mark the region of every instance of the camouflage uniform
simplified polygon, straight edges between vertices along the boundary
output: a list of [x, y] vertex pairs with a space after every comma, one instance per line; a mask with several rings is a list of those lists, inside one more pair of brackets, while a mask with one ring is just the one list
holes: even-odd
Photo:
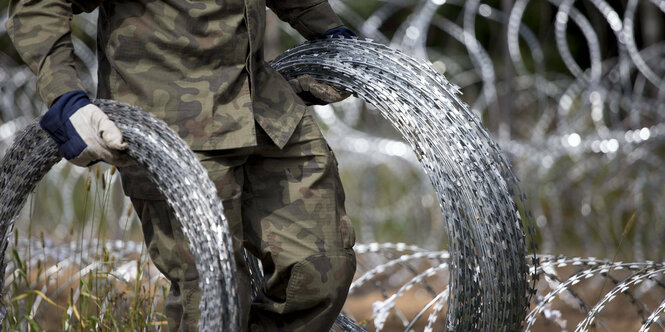
[[[19, 53], [37, 75], [40, 94], [48, 106], [63, 93], [82, 89], [74, 64], [69, 22], [73, 13], [99, 8], [98, 40], [99, 68], [98, 97], [118, 100], [139, 106], [162, 119], [185, 139], [198, 154], [216, 185], [232, 229], [238, 265], [243, 316], [242, 321], [259, 330], [324, 330], [329, 328], [342, 305], [355, 268], [353, 231], [343, 208], [344, 197], [333, 156], [303, 103], [279, 74], [264, 64], [263, 53], [266, 4], [308, 39], [342, 24], [325, 0], [168, 0], [110, 1], [42, 0], [38, 1], [11, 1], [8, 31]], [[178, 222], [174, 219], [161, 196], [137, 168], [121, 169], [124, 190], [131, 198], [140, 217], [150, 254], [156, 265], [172, 282], [172, 289], [164, 305], [171, 330], [196, 330], [199, 294], [196, 270]], [[266, 288], [250, 304], [247, 271], [240, 250], [243, 246], [261, 259], [266, 277]]]

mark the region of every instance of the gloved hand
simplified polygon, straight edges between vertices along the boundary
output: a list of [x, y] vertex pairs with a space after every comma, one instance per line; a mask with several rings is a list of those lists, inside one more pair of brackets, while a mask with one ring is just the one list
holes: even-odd
[[315, 37], [315, 39], [336, 38], [340, 38], [340, 37], [348, 39], [351, 39], [359, 36], [351, 30], [347, 28], [342, 26], [343, 27], [339, 27], [331, 29]]
[[[311, 75], [302, 75], [289, 81], [290, 84], [295, 91], [307, 105], [325, 105], [343, 100], [350, 96], [350, 93], [344, 91], [340, 91], [327, 84], [316, 81]], [[329, 30], [315, 37], [314, 39], [341, 38], [339, 37], [350, 39], [358, 36], [352, 31], [345, 27], [338, 27]]]
[[72, 91], [61, 96], [40, 120], [40, 126], [58, 143], [60, 152], [63, 157], [76, 165], [86, 167], [99, 161], [103, 161], [118, 166], [128, 166], [136, 163], [126, 153], [128, 146], [122, 139], [122, 133], [100, 108], [94, 105], [83, 91]]
[[327, 84], [317, 81], [311, 76], [306, 74], [290, 80], [288, 81], [296, 93], [305, 101], [306, 105], [325, 105], [346, 99], [350, 94], [344, 91], [339, 91]]

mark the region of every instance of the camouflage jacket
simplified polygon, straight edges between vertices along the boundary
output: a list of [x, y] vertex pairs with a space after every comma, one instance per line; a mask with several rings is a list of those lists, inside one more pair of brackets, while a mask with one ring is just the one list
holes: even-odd
[[24, 60], [37, 75], [40, 95], [47, 105], [66, 92], [83, 89], [75, 68], [71, 38], [70, 21], [73, 14], [99, 8], [98, 31], [99, 78], [98, 97], [114, 99], [139, 106], [165, 121], [196, 150], [226, 149], [256, 145], [255, 120], [280, 148], [286, 143], [306, 108], [282, 76], [265, 64], [263, 53], [266, 5], [308, 39], [342, 24], [325, 0], [117, 0], [57, 0], [25, 1], [11, 0], [7, 28], [14, 45]]

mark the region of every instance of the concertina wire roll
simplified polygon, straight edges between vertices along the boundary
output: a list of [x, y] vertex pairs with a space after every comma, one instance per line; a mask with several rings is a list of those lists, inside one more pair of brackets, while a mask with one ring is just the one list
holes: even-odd
[[[430, 179], [438, 198], [447, 229], [450, 257], [450, 285], [446, 330], [512, 331], [520, 329], [525, 316], [529, 290], [525, 252], [525, 237], [518, 208], [526, 203], [509, 164], [480, 121], [458, 97], [459, 91], [429, 64], [369, 40], [353, 39], [329, 39], [307, 42], [288, 51], [269, 64], [288, 79], [307, 73], [319, 80], [353, 93], [375, 107], [402, 135], [411, 146]], [[202, 289], [200, 331], [238, 331], [237, 295], [231, 240], [222, 205], [206, 172], [188, 146], [164, 123], [138, 108], [109, 100], [94, 100], [122, 130], [129, 147], [128, 152], [149, 174], [182, 224], [200, 274], [199, 285]], [[18, 136], [0, 163], [0, 235], [2, 239], [2, 271], [0, 281], [4, 280], [4, 256], [14, 221], [31, 191], [52, 166], [61, 159], [55, 144], [35, 121]], [[347, 332], [362, 330], [349, 319], [340, 315], [335, 324]], [[255, 285], [261, 286], [260, 273], [252, 273]], [[2, 318], [6, 309], [2, 306]]]

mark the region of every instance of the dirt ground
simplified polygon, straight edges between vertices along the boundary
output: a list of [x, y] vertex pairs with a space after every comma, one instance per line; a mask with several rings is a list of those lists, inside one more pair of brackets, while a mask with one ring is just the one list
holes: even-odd
[[[628, 295], [619, 294], [601, 313], [595, 323], [589, 330], [594, 331], [612, 331], [619, 332], [638, 331], [642, 324], [643, 318], [649, 317], [643, 313], [638, 313], [637, 307], [640, 303], [633, 303]], [[561, 314], [561, 319], [557, 322], [566, 328], [564, 329], [555, 322], [545, 319], [544, 315], [540, 315], [531, 330], [540, 332], [563, 331], [574, 331], [578, 323], [586, 316], [583, 311], [573, 307], [561, 300], [556, 300], [552, 303], [551, 310], [558, 310]], [[375, 302], [385, 300], [379, 291], [359, 295], [353, 295], [348, 298], [344, 311], [362, 323], [366, 323], [367, 331], [375, 331], [373, 322], [367, 319], [372, 316], [372, 307]], [[398, 308], [410, 321], [432, 298], [427, 297], [411, 292], [398, 302]], [[383, 331], [404, 331], [404, 325], [398, 315], [393, 312], [386, 321]], [[650, 309], [655, 308], [658, 304], [657, 296], [643, 296], [639, 300]], [[415, 323], [413, 331], [423, 331], [426, 325], [430, 310]], [[433, 331], [443, 331], [444, 325], [446, 307], [433, 326]], [[586, 294], [579, 294], [588, 302], [593, 302], [599, 293], [589, 290]], [[657, 327], [652, 326], [651, 331], [661, 330]]]

